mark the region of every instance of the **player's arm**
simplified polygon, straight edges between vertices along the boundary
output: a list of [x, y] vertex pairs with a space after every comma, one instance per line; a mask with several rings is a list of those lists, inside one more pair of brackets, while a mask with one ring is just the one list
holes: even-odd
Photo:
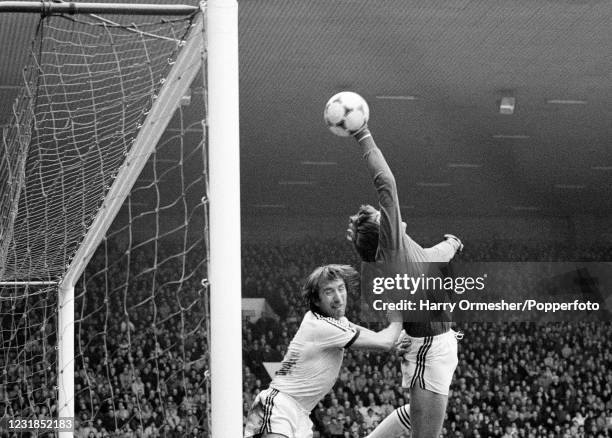
[[373, 331], [364, 327], [351, 323], [351, 326], [360, 332], [359, 337], [352, 343], [351, 348], [368, 349], [390, 350], [394, 347], [402, 329], [402, 322], [391, 322], [388, 327], [378, 332]]
[[381, 232], [379, 236], [379, 244], [386, 248], [398, 248], [402, 241], [403, 236], [405, 232], [402, 223], [396, 181], [394, 176], [380, 149], [377, 146], [368, 128], [367, 127], [355, 135], [355, 136], [361, 147], [368, 171], [376, 190], [381, 212], [380, 227], [381, 225]]
[[428, 254], [428, 259], [432, 261], [446, 263], [450, 261], [455, 255], [455, 254], [463, 249], [463, 244], [459, 238], [450, 234], [444, 235], [445, 240], [432, 247], [423, 250]]

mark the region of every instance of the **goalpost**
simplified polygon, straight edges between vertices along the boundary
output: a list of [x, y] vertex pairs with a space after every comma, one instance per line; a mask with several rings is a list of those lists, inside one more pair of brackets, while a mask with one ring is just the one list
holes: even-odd
[[210, 179], [210, 257], [211, 307], [211, 374], [212, 432], [215, 437], [242, 437], [242, 362], [241, 317], [241, 269], [240, 200], [238, 68], [238, 6], [235, 0], [218, 0], [208, 3], [207, 33], [208, 37], [209, 141], [211, 146], [209, 167]]
[[[105, 190], [101, 197], [91, 201], [77, 195], [65, 196], [72, 188], [62, 175], [63, 171], [88, 164], [83, 155], [87, 145], [75, 157], [65, 154], [69, 162], [62, 162], [63, 151], [55, 150], [58, 160], [60, 177], [53, 183], [61, 185], [62, 199], [69, 200], [57, 214], [60, 224], [56, 223], [55, 212], [45, 213], [42, 226], [31, 221], [19, 221], [19, 216], [35, 196], [24, 185], [20, 190], [17, 183], [28, 184], [27, 176], [33, 164], [25, 159], [29, 141], [41, 134], [40, 126], [47, 118], [33, 112], [32, 108], [48, 98], [48, 114], [63, 114], [50, 116], [53, 141], [57, 148], [61, 143], [61, 128], [69, 130], [75, 143], [81, 136], [77, 122], [78, 116], [69, 106], [66, 87], [58, 94], [61, 103], [54, 102], [55, 94], [47, 89], [45, 98], [26, 94], [22, 101], [26, 108], [16, 108], [15, 114], [18, 124], [10, 133], [3, 133], [4, 151], [13, 146], [20, 149], [14, 155], [3, 157], [0, 167], [0, 178], [10, 181], [9, 190], [0, 192], [3, 212], [0, 239], [0, 285], [28, 294], [36, 287], [46, 287], [31, 294], [41, 297], [57, 286], [57, 404], [59, 417], [75, 417], [75, 287], [122, 207], [142, 171], [197, 74], [202, 72], [202, 61], [205, 57], [205, 85], [203, 92], [208, 121], [203, 124], [203, 137], [207, 139], [207, 193], [201, 193], [201, 203], [208, 216], [207, 266], [208, 278], [202, 279], [204, 290], [210, 289], [210, 352], [212, 437], [240, 436], [242, 432], [242, 387], [240, 293], [240, 213], [238, 105], [238, 53], [237, 2], [233, 0], [210, 0], [200, 6], [206, 13], [197, 15], [178, 54], [145, 116], [136, 126], [137, 133], [131, 144], [125, 145], [126, 139], [118, 140], [123, 163], [111, 165], [103, 163], [94, 172], [110, 172], [110, 177], [100, 181]], [[191, 6], [34, 2], [0, 2], [0, 12], [38, 12], [44, 15], [109, 13], [116, 14], [180, 15], [192, 13], [197, 9]], [[89, 219], [88, 212], [75, 216], [82, 222], [76, 228], [66, 222], [65, 211], [80, 205], [94, 208], [95, 217]], [[40, 184], [42, 204], [33, 206], [27, 214], [34, 218], [53, 201], [53, 188]], [[65, 233], [85, 233], [67, 248], [56, 248], [53, 233], [61, 228]], [[119, 133], [130, 132], [132, 120], [125, 119], [126, 109], [115, 109], [123, 118], [116, 132], [95, 133], [96, 138], [115, 139]], [[23, 233], [33, 233], [42, 242], [43, 260], [30, 250], [37, 244], [28, 238], [25, 244], [15, 243]], [[47, 268], [54, 263], [53, 256], [68, 262], [54, 271]], [[29, 87], [45, 87], [44, 77], [35, 75], [37, 83], [28, 83]], [[36, 150], [41, 161], [50, 149], [38, 144]], [[105, 111], [93, 103], [91, 112], [94, 119]], [[40, 323], [43, 334], [51, 318]], [[126, 315], [128, 340], [130, 335], [130, 317]], [[146, 35], [147, 30], [129, 29], [140, 35]], [[126, 45], [125, 57], [131, 56], [131, 45]], [[151, 57], [147, 44], [143, 43], [146, 57]], [[180, 303], [180, 319], [187, 313]], [[100, 19], [104, 31], [108, 32], [104, 19]], [[90, 76], [89, 85], [93, 90], [94, 77]], [[184, 264], [189, 251], [185, 250], [182, 256]], [[81, 48], [84, 60], [90, 55]], [[183, 274], [181, 285], [190, 279]], [[109, 59], [121, 68], [120, 61]], [[70, 71], [56, 74], [70, 76]], [[192, 232], [185, 227], [184, 236]], [[0, 310], [0, 323], [5, 312]], [[164, 237], [164, 232], [157, 231], [158, 236]], [[70, 436], [66, 431], [59, 436]], [[177, 38], [173, 33], [167, 39]], [[187, 136], [187, 129], [180, 132]]]

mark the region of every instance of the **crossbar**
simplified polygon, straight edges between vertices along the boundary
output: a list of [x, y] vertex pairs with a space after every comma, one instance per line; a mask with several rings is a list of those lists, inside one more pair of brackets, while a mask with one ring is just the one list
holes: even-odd
[[165, 4], [161, 5], [155, 4], [99, 3], [64, 2], [58, 3], [44, 0], [46, 1], [32, 1], [0, 1], [0, 13], [38, 13], [43, 15], [60, 14], [105, 14], [128, 15], [171, 15], [188, 16], [200, 10], [198, 6]]
[[47, 286], [56, 285], [59, 283], [56, 281], [0, 281], [0, 287], [9, 286]]

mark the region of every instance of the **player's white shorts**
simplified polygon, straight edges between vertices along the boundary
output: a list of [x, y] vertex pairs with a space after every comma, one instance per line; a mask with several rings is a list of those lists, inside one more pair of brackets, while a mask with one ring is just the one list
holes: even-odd
[[436, 336], [422, 337], [410, 337], [411, 343], [409, 350], [404, 356], [401, 367], [402, 371], [402, 385], [405, 389], [417, 386], [430, 391], [444, 395], [448, 395], [450, 386], [454, 372], [458, 363], [457, 348], [457, 339], [462, 338], [462, 333], [458, 333], [453, 330]]
[[284, 435], [288, 438], [312, 438], [313, 434], [312, 429], [313, 425], [309, 417], [309, 412], [305, 411], [294, 399], [272, 388], [268, 388], [257, 395], [249, 412], [246, 423], [244, 435], [245, 438], [256, 437], [266, 433], [272, 433]]

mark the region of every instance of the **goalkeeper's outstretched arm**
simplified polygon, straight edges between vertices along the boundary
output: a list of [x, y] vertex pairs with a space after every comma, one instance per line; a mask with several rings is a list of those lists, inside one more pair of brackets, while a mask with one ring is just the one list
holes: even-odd
[[399, 204], [395, 178], [381, 151], [376, 144], [372, 135], [369, 129], [366, 127], [356, 134], [355, 137], [362, 149], [364, 159], [366, 160], [367, 169], [376, 189], [381, 207], [385, 207], [389, 208]]
[[379, 246], [390, 249], [394, 249], [399, 248], [402, 244], [403, 235], [405, 234], [405, 226], [402, 221], [399, 202], [397, 187], [395, 178], [381, 151], [377, 146], [371, 133], [367, 126], [357, 133], [355, 137], [361, 147], [368, 171], [376, 190], [380, 209], [380, 225]]

